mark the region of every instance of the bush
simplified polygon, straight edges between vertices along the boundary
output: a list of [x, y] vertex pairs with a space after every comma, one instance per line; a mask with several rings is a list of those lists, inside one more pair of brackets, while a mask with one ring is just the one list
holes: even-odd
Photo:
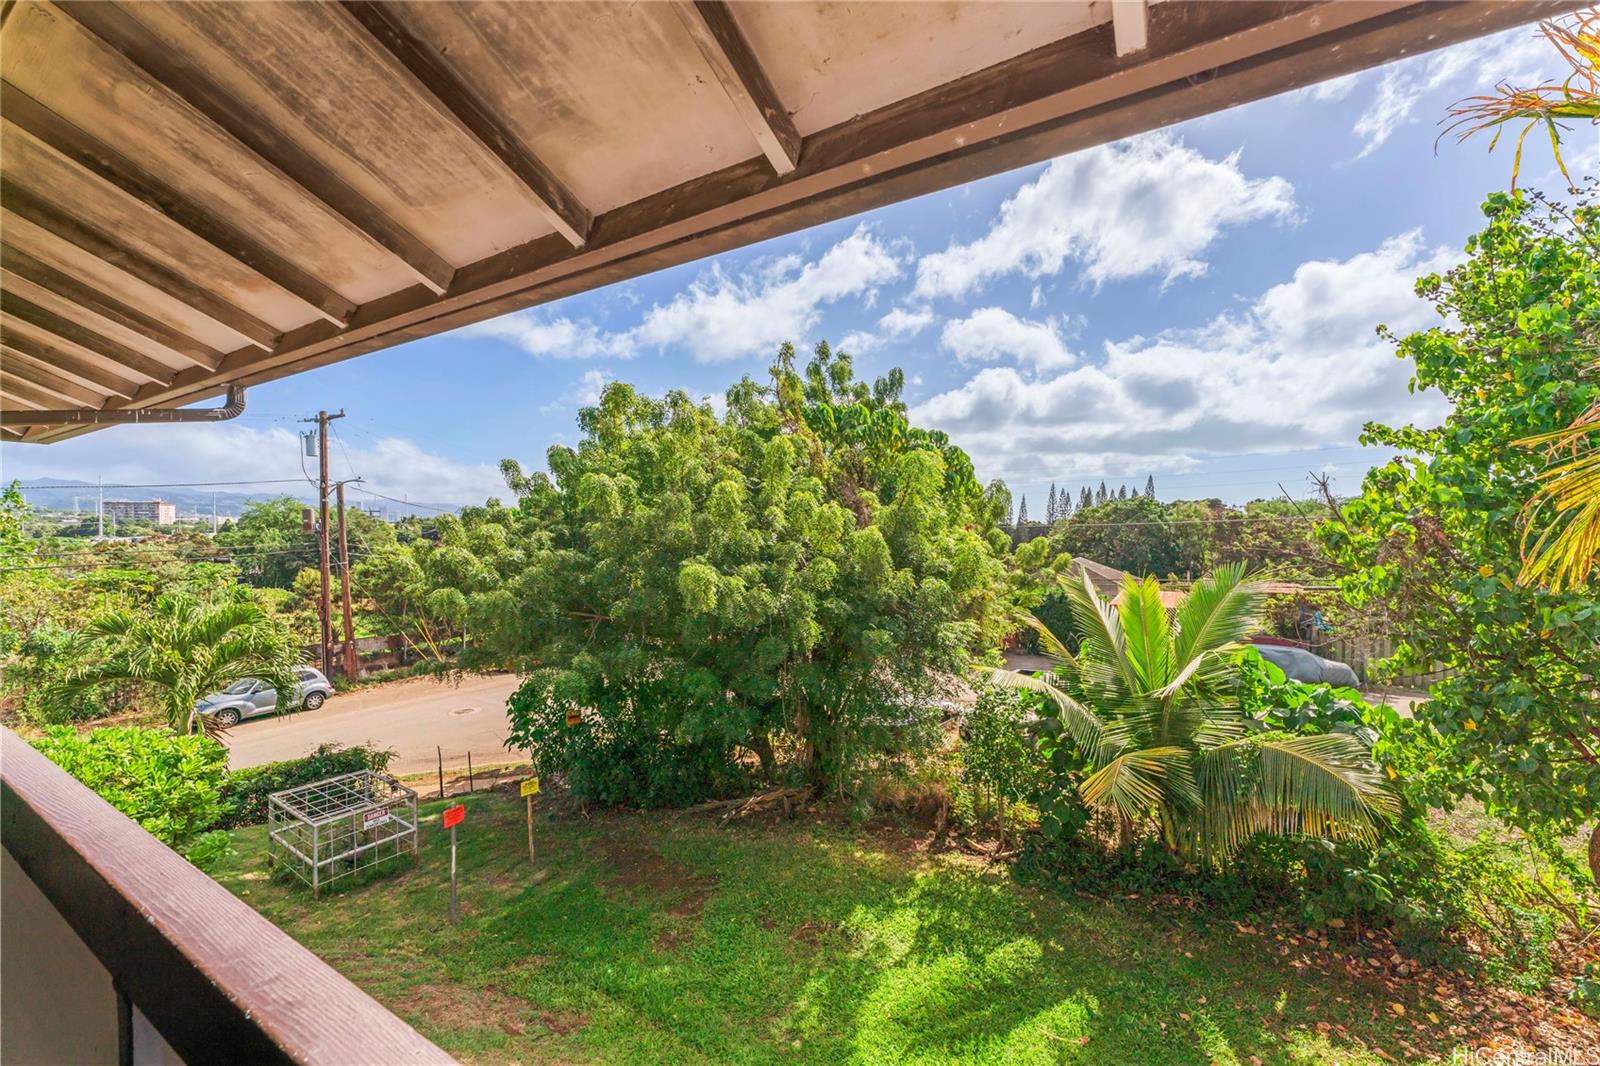
[[[691, 723], [674, 722], [669, 681], [646, 682], [625, 693], [610, 688], [597, 700], [567, 672], [540, 669], [529, 676], [509, 700], [511, 715], [519, 724], [518, 742], [532, 749], [534, 766], [545, 777], [564, 772], [567, 786], [575, 795], [602, 805], [627, 805], [647, 808], [684, 805], [713, 796], [730, 794], [748, 785], [748, 776], [731, 756], [732, 742], [717, 731], [694, 732]], [[583, 715], [580, 725], [568, 726], [569, 711]]]
[[325, 743], [308, 756], [228, 773], [221, 783], [219, 812], [210, 829], [228, 829], [264, 823], [267, 819], [267, 798], [271, 793], [340, 774], [364, 770], [386, 770], [395, 753], [391, 750], [382, 750], [367, 746], [339, 747]]
[[1185, 863], [1153, 839], [1142, 839], [1131, 849], [1107, 850], [1087, 836], [1057, 841], [1033, 837], [1018, 863], [1018, 876], [1075, 891], [1108, 895], [1171, 895], [1204, 903], [1222, 916], [1237, 919], [1275, 916], [1313, 928], [1384, 930], [1396, 949], [1418, 962], [1464, 970], [1484, 980], [1533, 994], [1550, 983], [1564, 947], [1563, 933], [1581, 940], [1597, 921], [1591, 900], [1582, 892], [1578, 865], [1545, 853], [1530, 872], [1528, 857], [1513, 846], [1484, 840], [1461, 848], [1417, 818], [1398, 825], [1375, 846], [1261, 837], [1244, 847], [1228, 867], [1213, 871]]
[[961, 754], [961, 782], [972, 795], [975, 812], [980, 818], [984, 808], [997, 816], [1001, 835], [1005, 833], [1007, 807], [1020, 801], [1034, 798], [1045, 784], [1049, 772], [1030, 734], [1029, 721], [1039, 705], [1039, 698], [1034, 694], [988, 686], [981, 692], [965, 723], [965, 738]]
[[34, 744], [41, 752], [164, 843], [180, 851], [186, 849], [201, 831], [215, 821], [219, 810], [218, 797], [226, 763], [226, 751], [213, 739], [199, 735], [178, 735], [164, 729], [107, 728], [81, 735], [66, 726], [52, 727]]
[[209, 871], [222, 862], [234, 852], [231, 835], [226, 830], [212, 830], [199, 835], [187, 849], [185, 857], [198, 868]]

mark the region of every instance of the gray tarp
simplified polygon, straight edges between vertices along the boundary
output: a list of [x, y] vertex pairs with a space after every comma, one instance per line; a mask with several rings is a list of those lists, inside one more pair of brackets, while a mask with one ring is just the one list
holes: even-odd
[[1346, 664], [1324, 658], [1302, 649], [1284, 646], [1258, 644], [1253, 645], [1262, 658], [1279, 667], [1292, 680], [1313, 684], [1328, 684], [1338, 687], [1345, 686], [1359, 688], [1360, 682], [1353, 669]]

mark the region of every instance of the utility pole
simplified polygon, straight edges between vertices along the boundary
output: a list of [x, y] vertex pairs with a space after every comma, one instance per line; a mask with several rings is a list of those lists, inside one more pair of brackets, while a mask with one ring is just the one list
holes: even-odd
[[359, 666], [353, 631], [352, 598], [345, 499], [345, 481], [341, 480], [336, 486], [339, 533], [339, 548], [342, 600], [344, 655], [344, 672], [347, 680], [356, 680]]
[[103, 478], [97, 475], [97, 538], [104, 538], [103, 487]]
[[331, 674], [331, 598], [328, 489], [329, 485], [328, 427], [330, 421], [345, 416], [342, 409], [336, 414], [330, 415], [326, 410], [320, 411], [314, 419], [305, 419], [306, 423], [314, 420], [318, 425], [319, 457], [319, 523], [318, 532], [320, 563], [320, 666], [325, 675]]

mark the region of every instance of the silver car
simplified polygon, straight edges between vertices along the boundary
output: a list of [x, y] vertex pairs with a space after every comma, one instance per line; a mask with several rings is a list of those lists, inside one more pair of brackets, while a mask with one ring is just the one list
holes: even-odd
[[[255, 678], [243, 678], [221, 691], [207, 696], [196, 703], [196, 712], [213, 718], [217, 725], [226, 728], [238, 724], [242, 719], [273, 713], [278, 710], [278, 692]], [[293, 671], [297, 681], [289, 703], [289, 709], [316, 710], [334, 693], [333, 686], [319, 670], [308, 667], [298, 667]]]

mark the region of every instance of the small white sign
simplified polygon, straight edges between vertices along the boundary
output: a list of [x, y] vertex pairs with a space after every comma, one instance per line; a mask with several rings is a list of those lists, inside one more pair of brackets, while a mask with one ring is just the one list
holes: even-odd
[[364, 812], [362, 816], [362, 830], [369, 830], [388, 821], [390, 817], [389, 810], [380, 808]]

